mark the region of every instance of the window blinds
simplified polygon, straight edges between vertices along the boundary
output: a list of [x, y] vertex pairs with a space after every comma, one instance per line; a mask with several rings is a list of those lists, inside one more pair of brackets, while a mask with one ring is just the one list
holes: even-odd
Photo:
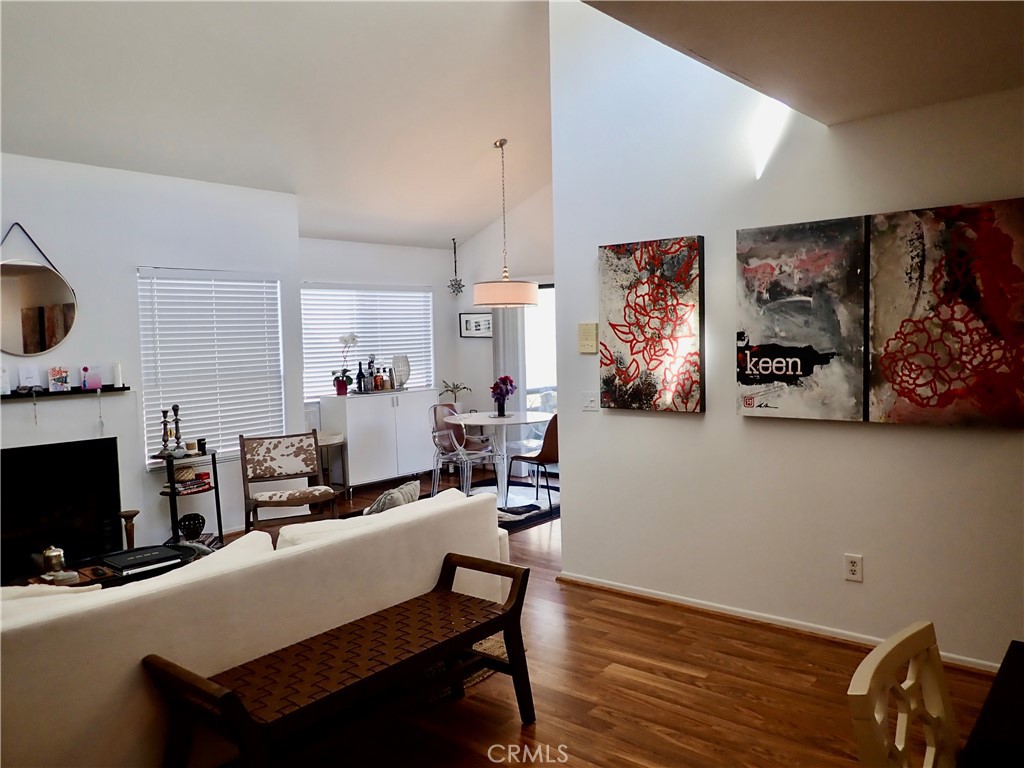
[[376, 367], [391, 367], [393, 355], [406, 354], [409, 358], [411, 372], [407, 387], [432, 386], [434, 379], [432, 311], [432, 292], [426, 289], [306, 287], [301, 290], [304, 367], [303, 372], [304, 399], [308, 401], [334, 393], [332, 372], [343, 367], [341, 336], [350, 333], [358, 335], [358, 344], [349, 350], [347, 365], [354, 380], [361, 360], [365, 366], [369, 355], [374, 354]]
[[161, 410], [179, 404], [182, 441], [206, 438], [207, 448], [238, 455], [238, 434], [284, 434], [284, 420], [279, 288], [278, 280], [249, 279], [235, 274], [140, 268], [138, 274], [146, 457], [150, 457], [161, 449]]

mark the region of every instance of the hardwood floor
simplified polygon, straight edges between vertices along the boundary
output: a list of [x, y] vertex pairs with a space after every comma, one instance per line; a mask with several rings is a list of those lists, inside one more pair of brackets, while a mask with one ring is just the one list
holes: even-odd
[[[857, 762], [845, 694], [851, 673], [869, 649], [863, 646], [673, 604], [557, 581], [561, 565], [560, 522], [554, 521], [511, 536], [512, 561], [532, 567], [524, 618], [524, 630], [538, 722], [525, 728], [519, 722], [510, 678], [497, 674], [468, 689], [463, 700], [447, 700], [405, 712], [374, 715], [335, 734], [337, 762], [384, 767], [451, 768], [496, 765], [565, 765], [574, 768], [747, 768], [856, 766]], [[949, 683], [961, 733], [966, 738], [991, 683], [992, 674], [950, 667]]]

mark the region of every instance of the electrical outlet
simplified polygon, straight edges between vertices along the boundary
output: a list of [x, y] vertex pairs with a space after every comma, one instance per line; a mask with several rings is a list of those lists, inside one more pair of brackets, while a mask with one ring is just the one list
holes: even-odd
[[853, 554], [847, 553], [843, 555], [845, 580], [856, 582], [863, 582], [863, 556], [858, 554]]
[[582, 394], [583, 405], [581, 410], [585, 411], [599, 411], [600, 407], [597, 392], [590, 392], [585, 391]]

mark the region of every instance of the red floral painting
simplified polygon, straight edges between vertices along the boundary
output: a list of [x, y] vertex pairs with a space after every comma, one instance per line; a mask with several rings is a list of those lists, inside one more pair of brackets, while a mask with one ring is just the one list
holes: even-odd
[[1024, 198], [1010, 200], [881, 214], [871, 217], [871, 365], [870, 420], [894, 423], [971, 424], [1024, 426]]
[[603, 246], [599, 250], [601, 281], [600, 364], [601, 372], [601, 407], [686, 412], [703, 412], [705, 408], [703, 365], [703, 239], [700, 235]]

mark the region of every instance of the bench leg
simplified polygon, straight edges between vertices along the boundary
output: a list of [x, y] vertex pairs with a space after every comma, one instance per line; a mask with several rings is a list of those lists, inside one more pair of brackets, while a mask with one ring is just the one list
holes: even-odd
[[272, 755], [267, 749], [245, 741], [240, 747], [240, 751], [239, 764], [245, 768], [270, 768], [275, 762]]
[[170, 705], [169, 710], [169, 725], [163, 761], [164, 768], [186, 768], [190, 757], [193, 733], [193, 721], [189, 712], [185, 711], [179, 706]]
[[535, 712], [521, 629], [519, 625], [507, 627], [503, 632], [504, 642], [507, 654], [522, 723], [528, 725], [535, 721]]
[[451, 696], [455, 701], [463, 698], [465, 694], [464, 680], [460, 671], [461, 666], [456, 659], [454, 659], [445, 663]]

